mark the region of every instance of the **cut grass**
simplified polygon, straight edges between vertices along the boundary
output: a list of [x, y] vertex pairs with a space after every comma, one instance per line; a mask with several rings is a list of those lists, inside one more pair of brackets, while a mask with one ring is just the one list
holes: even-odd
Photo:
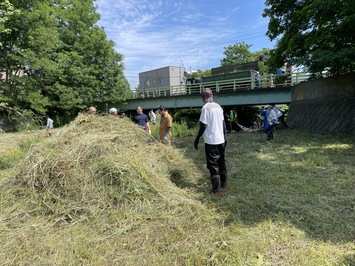
[[174, 138], [174, 148], [166, 147], [155, 142], [127, 120], [110, 117], [92, 117], [80, 116], [67, 127], [56, 130], [52, 138], [39, 139], [44, 130], [30, 135], [13, 134], [10, 138], [22, 140], [11, 145], [7, 134], [0, 135], [1, 155], [6, 160], [16, 158], [13, 163], [4, 165], [0, 172], [2, 192], [0, 199], [0, 265], [7, 265], [189, 265], [355, 265], [354, 167], [355, 141], [349, 137], [332, 135], [316, 135], [296, 130], [277, 130], [274, 141], [266, 142], [263, 133], [233, 133], [228, 135], [227, 158], [229, 189], [217, 198], [206, 194], [210, 187], [202, 143], [198, 151], [193, 149], [193, 137]]

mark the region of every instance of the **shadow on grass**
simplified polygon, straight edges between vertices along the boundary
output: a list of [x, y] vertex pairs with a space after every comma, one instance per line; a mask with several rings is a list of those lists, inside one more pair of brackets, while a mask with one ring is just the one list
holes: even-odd
[[[226, 153], [229, 182], [229, 189], [222, 197], [215, 199], [222, 211], [228, 213], [227, 225], [239, 222], [250, 225], [257, 224], [266, 220], [287, 221], [306, 232], [310, 237], [324, 241], [343, 242], [354, 241], [355, 237], [355, 177], [355, 168], [354, 164], [355, 152], [355, 141], [349, 136], [323, 135], [316, 135], [296, 130], [277, 130], [274, 141], [266, 142], [263, 133], [233, 133], [227, 136], [229, 140]], [[178, 145], [187, 149], [186, 156], [191, 157], [205, 177], [209, 175], [205, 165], [205, 161], [203, 143], [197, 152], [192, 148], [193, 138], [186, 138]], [[185, 182], [182, 186], [189, 186]], [[204, 189], [199, 187], [200, 192]], [[207, 178], [203, 182], [208, 182]]]

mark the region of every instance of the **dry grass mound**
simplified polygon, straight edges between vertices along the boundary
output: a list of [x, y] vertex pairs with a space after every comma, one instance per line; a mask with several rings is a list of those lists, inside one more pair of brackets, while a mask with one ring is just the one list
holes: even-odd
[[[200, 176], [193, 163], [184, 158], [183, 154], [171, 147], [167, 147], [157, 142], [134, 125], [129, 120], [108, 116], [92, 116], [80, 115], [71, 124], [54, 132], [53, 136], [31, 147], [25, 159], [19, 163], [16, 177], [8, 186], [14, 195], [13, 202], [20, 198], [24, 201], [16, 205], [16, 210], [10, 209], [1, 214], [7, 231], [11, 228], [10, 241], [6, 242], [5, 257], [8, 262], [18, 264], [47, 263], [56, 261], [63, 265], [76, 264], [127, 264], [164, 265], [192, 263], [205, 264], [215, 244], [220, 238], [220, 232], [216, 215], [198, 200], [199, 195], [194, 189]], [[202, 234], [211, 236], [196, 245], [195, 240]], [[181, 188], [175, 184], [185, 184], [185, 188]], [[30, 224], [36, 227], [23, 226]]]
[[177, 187], [175, 183], [171, 182], [171, 178], [178, 182], [188, 179], [193, 183], [199, 175], [192, 163], [183, 158], [182, 154], [172, 148], [160, 144], [151, 137], [127, 120], [109, 116], [90, 116], [80, 115], [73, 123], [57, 132], [56, 136], [32, 148], [19, 170], [18, 178], [39, 193], [46, 194], [48, 202], [68, 201], [87, 206], [113, 207], [147, 201], [155, 201], [168, 204], [181, 204], [184, 200], [188, 202], [192, 200], [187, 192]]
[[23, 158], [32, 144], [38, 142], [41, 137], [41, 132], [37, 131], [25, 131], [20, 133], [9, 133], [1, 134], [0, 141], [0, 170], [6, 169], [11, 167], [15, 165], [18, 161]]

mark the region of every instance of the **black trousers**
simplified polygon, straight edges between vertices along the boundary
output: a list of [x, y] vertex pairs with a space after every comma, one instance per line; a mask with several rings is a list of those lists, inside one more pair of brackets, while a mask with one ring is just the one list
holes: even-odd
[[288, 128], [289, 127], [286, 122], [285, 119], [285, 115], [283, 114], [280, 118], [279, 116], [279, 120], [283, 123], [286, 128]]
[[227, 178], [226, 174], [225, 153], [225, 144], [223, 143], [224, 144], [213, 145], [209, 144], [205, 144], [205, 151], [207, 164], [207, 168], [209, 169], [211, 181], [212, 183], [212, 190], [213, 192], [217, 192], [219, 191], [221, 186], [226, 186]]

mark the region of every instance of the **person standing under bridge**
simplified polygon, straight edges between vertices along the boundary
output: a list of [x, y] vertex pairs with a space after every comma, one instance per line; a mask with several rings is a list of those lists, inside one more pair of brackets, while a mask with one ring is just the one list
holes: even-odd
[[233, 125], [236, 125], [238, 122], [237, 113], [236, 108], [232, 108], [234, 109], [231, 109], [229, 115], [227, 115], [229, 123], [229, 133], [234, 132], [235, 132]]
[[154, 109], [151, 109], [148, 115], [149, 115], [149, 116], [150, 121], [154, 126], [156, 122], [156, 115], [154, 111], [152, 110]]
[[213, 95], [211, 89], [205, 88], [202, 93], [202, 97], [204, 104], [202, 108], [199, 121], [200, 123], [200, 128], [194, 143], [194, 148], [198, 150], [199, 139], [203, 136], [205, 144], [205, 152], [207, 164], [210, 174], [210, 178], [212, 186], [212, 193], [217, 196], [221, 195], [221, 190], [227, 189], [227, 173], [225, 159], [225, 149], [227, 144], [226, 135], [226, 128], [224, 120], [223, 110], [219, 104], [213, 102]]
[[166, 145], [171, 145], [172, 138], [172, 134], [171, 130], [172, 126], [172, 122], [173, 120], [171, 116], [163, 105], [159, 105], [158, 107], [158, 111], [161, 117], [160, 120], [160, 127], [159, 131], [158, 140]]
[[266, 134], [267, 136], [267, 140], [273, 140], [273, 138], [274, 128], [279, 124], [278, 121], [276, 114], [276, 112], [272, 109], [271, 105], [265, 105], [261, 111], [260, 116], [264, 118], [263, 123], [263, 130]]
[[147, 131], [150, 135], [151, 133], [151, 132], [147, 115], [143, 113], [143, 110], [141, 106], [137, 106], [136, 109], [136, 113], [132, 118], [135, 123], [136, 124], [137, 124], [139, 128], [143, 128], [142, 129]]

